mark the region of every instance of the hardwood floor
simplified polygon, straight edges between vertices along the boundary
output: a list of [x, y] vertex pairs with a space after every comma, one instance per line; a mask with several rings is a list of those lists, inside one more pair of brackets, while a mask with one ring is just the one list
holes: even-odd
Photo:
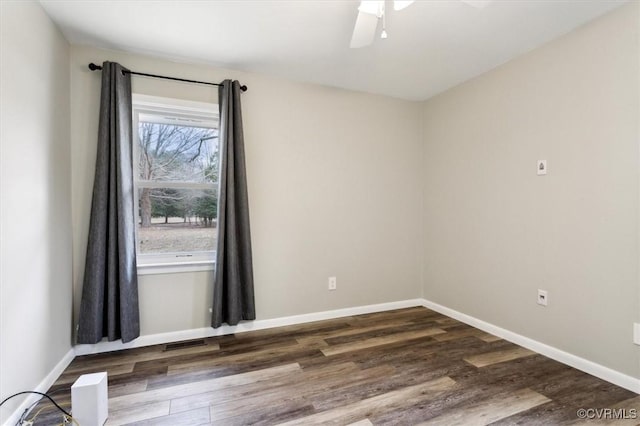
[[[398, 424], [407, 425], [487, 425], [619, 424], [611, 421], [580, 421], [575, 414], [579, 408], [612, 408], [637, 409], [640, 417], [640, 396], [422, 307], [418, 307], [205, 339], [177, 344], [155, 346], [76, 358], [49, 391], [60, 404], [70, 407], [70, 385], [82, 374], [107, 370], [109, 377], [109, 425], [217, 425], [276, 424], [299, 425], [323, 424], [356, 425]], [[60, 413], [42, 401], [31, 414], [42, 408], [35, 425], [60, 424]], [[639, 425], [640, 419], [621, 420], [620, 424]]]

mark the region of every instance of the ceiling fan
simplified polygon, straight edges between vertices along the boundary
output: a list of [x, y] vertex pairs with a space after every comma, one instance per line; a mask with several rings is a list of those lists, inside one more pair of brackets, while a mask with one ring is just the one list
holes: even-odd
[[[359, 48], [367, 46], [373, 43], [378, 25], [378, 21], [382, 21], [382, 30], [380, 34], [380, 38], [385, 39], [389, 36], [386, 31], [385, 12], [385, 0], [361, 0], [358, 9], [359, 12], [355, 24], [350, 45], [351, 48]], [[412, 4], [416, 0], [393, 0], [393, 7], [396, 12], [406, 8]], [[476, 8], [483, 8], [493, 0], [458, 0]]]

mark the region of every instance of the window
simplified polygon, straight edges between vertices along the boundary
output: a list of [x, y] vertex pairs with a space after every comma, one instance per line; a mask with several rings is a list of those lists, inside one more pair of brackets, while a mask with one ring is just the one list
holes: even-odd
[[137, 210], [136, 242], [139, 274], [201, 270], [212, 269], [216, 247], [219, 156], [218, 143], [218, 118], [217, 105], [138, 95], [134, 95], [133, 104], [135, 191]]

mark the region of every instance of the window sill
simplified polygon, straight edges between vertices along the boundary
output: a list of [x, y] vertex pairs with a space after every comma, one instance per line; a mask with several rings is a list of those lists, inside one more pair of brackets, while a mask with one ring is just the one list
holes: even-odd
[[205, 261], [178, 262], [166, 263], [153, 263], [137, 264], [137, 275], [151, 275], [175, 273], [200, 272], [201, 271], [213, 271], [215, 262], [210, 260]]

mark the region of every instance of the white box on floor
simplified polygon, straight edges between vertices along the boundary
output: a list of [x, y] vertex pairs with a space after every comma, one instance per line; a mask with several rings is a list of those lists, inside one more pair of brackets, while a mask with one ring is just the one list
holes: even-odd
[[106, 372], [81, 375], [71, 387], [72, 415], [75, 420], [82, 426], [103, 426], [107, 419], [108, 415], [108, 381]]

